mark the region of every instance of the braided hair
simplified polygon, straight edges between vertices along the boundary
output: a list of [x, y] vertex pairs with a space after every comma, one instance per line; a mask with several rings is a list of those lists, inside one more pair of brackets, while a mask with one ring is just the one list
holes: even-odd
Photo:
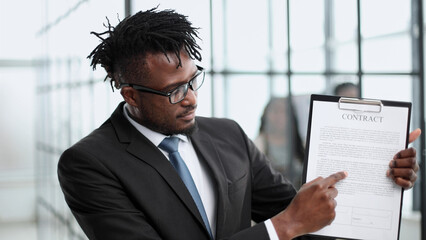
[[[107, 17], [108, 24], [104, 25], [108, 30], [102, 33], [90, 32], [101, 39], [101, 43], [92, 51], [88, 57], [92, 59], [91, 64], [94, 70], [99, 63], [106, 71], [107, 75], [104, 80], [109, 78], [117, 84], [120, 79], [115, 79], [115, 75], [120, 69], [125, 71], [126, 66], [135, 58], [140, 57], [144, 60], [147, 53], [155, 54], [158, 53], [163, 53], [170, 62], [167, 53], [173, 53], [177, 56], [178, 62], [177, 68], [182, 66], [180, 55], [182, 49], [186, 50], [190, 58], [201, 61], [200, 46], [195, 42], [198, 37], [198, 28], [191, 27], [192, 23], [188, 21], [186, 16], [177, 13], [173, 10], [166, 10], [158, 11], [156, 7], [146, 11], [141, 11], [133, 15], [126, 18], [115, 27], [111, 26]], [[104, 39], [104, 35], [109, 35], [105, 38]]]

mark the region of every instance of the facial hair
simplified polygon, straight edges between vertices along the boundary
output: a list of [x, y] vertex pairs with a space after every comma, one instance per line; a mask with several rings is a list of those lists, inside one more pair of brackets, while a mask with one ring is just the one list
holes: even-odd
[[[198, 129], [196, 122], [195, 122], [186, 128], [182, 129], [176, 129], [168, 123], [159, 121], [157, 121], [154, 119], [148, 117], [144, 117], [140, 119], [136, 119], [132, 117], [137, 122], [153, 131], [161, 133], [168, 136], [179, 134], [187, 135], [189, 136], [195, 131]], [[181, 115], [184, 115], [189, 112], [193, 110], [198, 106], [195, 105], [193, 106], [187, 106], [186, 109]], [[144, 113], [148, 113], [146, 112], [142, 105], [142, 107], [139, 111]]]

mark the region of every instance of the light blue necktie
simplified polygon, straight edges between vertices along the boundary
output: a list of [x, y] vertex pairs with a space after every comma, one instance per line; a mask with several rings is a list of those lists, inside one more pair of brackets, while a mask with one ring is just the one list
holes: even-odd
[[210, 235], [211, 239], [213, 239], [213, 237], [205, 210], [197, 189], [192, 177], [186, 165], [178, 151], [179, 138], [175, 137], [167, 137], [159, 144], [159, 148], [163, 149], [165, 151], [169, 154], [169, 159], [173, 166], [180, 176], [190, 193], [200, 213], [208, 231]]

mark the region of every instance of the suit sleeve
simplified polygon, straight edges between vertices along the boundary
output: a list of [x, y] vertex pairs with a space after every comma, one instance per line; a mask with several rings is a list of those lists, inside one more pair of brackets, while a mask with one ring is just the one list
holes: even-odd
[[122, 239], [161, 239], [159, 235], [146, 219], [143, 213], [136, 208], [126, 194], [114, 175], [98, 161], [96, 157], [85, 152], [74, 149], [69, 149], [62, 154], [58, 166], [58, 176], [66, 201], [75, 217], [85, 233], [91, 239], [105, 240]]
[[[252, 179], [252, 212], [251, 212], [253, 221], [260, 223], [248, 229], [244, 230], [233, 236], [233, 239], [269, 239], [266, 227], [263, 221], [267, 220], [281, 212], [289, 205], [296, 194], [297, 193], [291, 182], [280, 173], [274, 170], [270, 163], [269, 159], [255, 146], [254, 142], [249, 139], [241, 128], [239, 128], [244, 138], [251, 163]], [[325, 240], [324, 238], [313, 236], [305, 235], [295, 238], [298, 240]]]
[[265, 224], [262, 222], [269, 219], [284, 210], [290, 203], [296, 193], [292, 184], [279, 173], [273, 170], [268, 159], [255, 145], [236, 122], [230, 120], [231, 124], [222, 124], [229, 140], [229, 144], [244, 150], [240, 152], [245, 160], [249, 163], [250, 179], [248, 189], [250, 196], [250, 206], [246, 209], [252, 212], [248, 213], [252, 220], [258, 223], [254, 226], [244, 229], [233, 235], [229, 239], [270, 239]]
[[251, 163], [252, 187], [252, 217], [253, 221], [258, 222], [264, 221], [274, 216], [284, 210], [290, 203], [296, 194], [296, 191], [290, 181], [286, 179], [283, 175], [273, 169], [268, 158], [263, 154], [247, 136], [243, 133], [247, 149]]

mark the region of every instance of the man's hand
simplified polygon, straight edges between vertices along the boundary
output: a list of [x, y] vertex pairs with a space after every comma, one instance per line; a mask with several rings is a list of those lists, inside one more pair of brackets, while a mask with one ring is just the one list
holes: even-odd
[[316, 231], [331, 223], [335, 217], [335, 211], [336, 203], [335, 198], [338, 193], [335, 184], [348, 176], [346, 172], [338, 172], [326, 178], [319, 177], [303, 185], [288, 207], [282, 212], [271, 219], [274, 226], [280, 239], [292, 239], [298, 236]]
[[[419, 166], [416, 160], [416, 152], [415, 148], [408, 148], [397, 153], [394, 157], [389, 164], [390, 169], [387, 172], [387, 176], [392, 178], [396, 184], [404, 188], [405, 189], [409, 189], [413, 187], [415, 182], [417, 178], [417, 171], [419, 170]], [[417, 129], [410, 133], [409, 138], [409, 143], [413, 142], [419, 137], [421, 133], [421, 129]]]

